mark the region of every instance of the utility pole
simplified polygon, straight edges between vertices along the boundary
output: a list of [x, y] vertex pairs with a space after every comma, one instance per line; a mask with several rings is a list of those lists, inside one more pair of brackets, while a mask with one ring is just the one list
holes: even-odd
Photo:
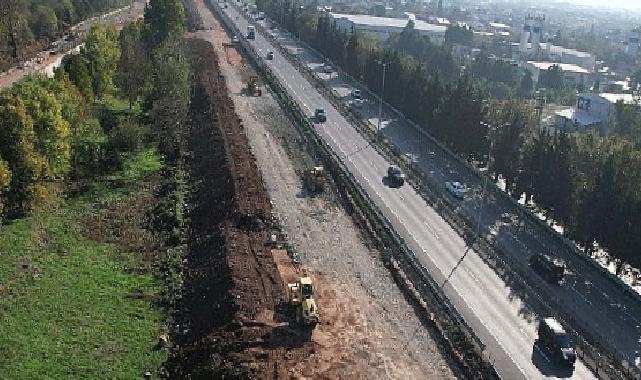
[[379, 136], [380, 138], [381, 130], [382, 114], [383, 94], [384, 96], [385, 81], [386, 67], [389, 63], [390, 62], [384, 63], [380, 61], [376, 61], [383, 67], [382, 76], [382, 86], [380, 95], [379, 100], [378, 121], [377, 128], [377, 136]]

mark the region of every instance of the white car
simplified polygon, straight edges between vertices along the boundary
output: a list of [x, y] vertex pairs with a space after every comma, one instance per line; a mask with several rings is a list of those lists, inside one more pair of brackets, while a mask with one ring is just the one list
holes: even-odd
[[351, 103], [353, 107], [359, 109], [363, 107], [364, 101], [362, 98], [355, 98]]
[[323, 66], [323, 71], [328, 74], [334, 73], [332, 72], [334, 71], [332, 66], [328, 64], [327, 64]]
[[232, 43], [239, 43], [239, 39], [238, 37], [234, 35], [232, 38]]
[[454, 197], [458, 199], [463, 199], [467, 191], [464, 185], [459, 182], [455, 181], [456, 182], [449, 182], [449, 181], [445, 183], [446, 190]]

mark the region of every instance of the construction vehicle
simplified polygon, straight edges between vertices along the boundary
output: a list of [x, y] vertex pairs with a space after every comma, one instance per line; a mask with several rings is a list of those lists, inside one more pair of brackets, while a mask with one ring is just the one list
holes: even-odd
[[249, 77], [249, 81], [247, 86], [247, 90], [250, 95], [253, 96], [260, 96], [262, 95], [262, 91], [260, 87], [260, 84], [258, 76], [253, 75]]
[[296, 320], [297, 324], [303, 324], [313, 328], [320, 321], [320, 314], [314, 299], [312, 281], [310, 277], [300, 277], [298, 282], [288, 284], [290, 303], [295, 309]]
[[311, 169], [306, 171], [304, 177], [305, 183], [311, 193], [319, 193], [323, 192], [325, 187], [324, 168], [323, 166], [316, 166]]

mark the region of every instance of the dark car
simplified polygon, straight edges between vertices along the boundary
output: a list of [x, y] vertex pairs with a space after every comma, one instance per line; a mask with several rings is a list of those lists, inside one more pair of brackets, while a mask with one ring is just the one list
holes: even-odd
[[267, 61], [268, 60], [272, 60], [274, 59], [274, 55], [273, 51], [269, 51], [266, 56]]
[[404, 184], [405, 180], [405, 175], [399, 167], [395, 165], [393, 165], [388, 168], [387, 175], [387, 179], [390, 186], [396, 187], [400, 187]]
[[549, 282], [558, 285], [563, 279], [565, 268], [565, 264], [560, 260], [544, 254], [535, 254], [529, 258], [529, 264], [533, 270]]
[[562, 325], [555, 319], [550, 317], [549, 317], [540, 321], [538, 331], [538, 340], [537, 342], [541, 348], [546, 349], [551, 355], [554, 360], [568, 366], [574, 367], [576, 360], [576, 354], [572, 343]]
[[320, 108], [319, 108], [315, 110], [314, 119], [315, 117], [316, 122], [321, 123], [322, 123], [326, 122], [327, 118], [326, 114], [324, 109]]

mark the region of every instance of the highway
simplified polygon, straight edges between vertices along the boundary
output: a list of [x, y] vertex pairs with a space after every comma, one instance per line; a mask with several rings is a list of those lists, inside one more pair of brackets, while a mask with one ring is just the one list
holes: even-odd
[[[570, 377], [580, 379], [594, 378], [591, 372], [579, 361], [572, 373], [550, 362], [534, 344], [536, 337], [536, 315], [528, 311], [528, 307], [474, 251], [468, 248], [463, 240], [424, 200], [412, 187], [407, 186], [397, 189], [388, 188], [382, 181], [389, 164], [357, 131], [267, 39], [258, 34], [252, 45], [261, 55], [273, 50], [275, 59], [266, 63], [281, 83], [306, 112], [311, 116], [316, 108], [321, 107], [327, 111], [327, 122], [316, 126], [317, 132], [341, 158], [350, 172], [365, 190], [437, 282], [443, 284], [443, 290], [485, 344], [487, 352], [504, 379], [535, 379], [545, 377]], [[248, 23], [232, 6], [224, 10], [237, 25], [240, 30], [246, 30]], [[460, 260], [458, 267], [445, 282], [447, 277]]]
[[[625, 294], [621, 286], [605, 276], [598, 270], [568, 250], [558, 238], [552, 236], [528, 218], [519, 218], [520, 225], [503, 223], [500, 216], [505, 212], [516, 216], [521, 212], [510, 202], [489, 191], [481, 215], [481, 228], [486, 232], [492, 231], [496, 236], [496, 243], [509, 257], [512, 268], [516, 267], [528, 276], [528, 283], [533, 284], [542, 299], [563, 307], [564, 314], [573, 320], [572, 324], [590, 333], [605, 347], [627, 362], [641, 368], [641, 303]], [[387, 140], [412, 160], [413, 166], [421, 172], [431, 188], [444, 191], [444, 181], [462, 181], [472, 190], [463, 202], [451, 199], [457, 212], [461, 213], [467, 220], [475, 224], [478, 218], [483, 183], [467, 167], [454, 160], [411, 125], [400, 118], [389, 107], [383, 106], [382, 131]], [[322, 66], [327, 62], [309, 49], [304, 48], [285, 32], [271, 30], [272, 34], [280, 44], [296, 54], [298, 60], [322, 80], [348, 104], [351, 90], [355, 88], [361, 89], [363, 94], [367, 94], [367, 90], [344, 75], [322, 73]], [[527, 265], [529, 257], [537, 253], [552, 254], [563, 259], [567, 264], [569, 272], [560, 288], [548, 284], [535, 274]], [[359, 111], [364, 120], [369, 120], [371, 129], [375, 129], [378, 122], [378, 102], [371, 97]]]

